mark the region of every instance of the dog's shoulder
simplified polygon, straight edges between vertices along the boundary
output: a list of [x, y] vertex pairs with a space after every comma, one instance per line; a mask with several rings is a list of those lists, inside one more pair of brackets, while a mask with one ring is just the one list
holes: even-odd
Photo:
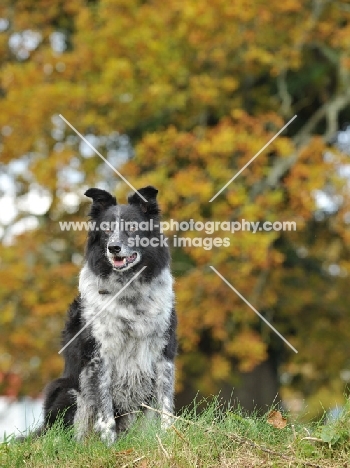
[[80, 329], [81, 325], [81, 310], [82, 306], [81, 301], [81, 297], [79, 294], [73, 301], [69, 307], [67, 314], [67, 318], [66, 325], [65, 329], [63, 333], [75, 333]]
[[167, 360], [172, 361], [174, 360], [177, 352], [177, 337], [176, 333], [177, 325], [177, 317], [176, 312], [174, 307], [173, 306], [171, 313], [170, 321], [167, 333], [167, 339], [166, 344], [163, 351], [163, 355]]
[[74, 300], [68, 309], [65, 327], [62, 333], [62, 345], [64, 346], [72, 340], [68, 347], [63, 351], [65, 359], [65, 375], [80, 372], [80, 370], [91, 357], [94, 351], [96, 344], [94, 339], [91, 335], [91, 331], [89, 327], [85, 327], [85, 322], [83, 318], [83, 307], [81, 297], [79, 294]]

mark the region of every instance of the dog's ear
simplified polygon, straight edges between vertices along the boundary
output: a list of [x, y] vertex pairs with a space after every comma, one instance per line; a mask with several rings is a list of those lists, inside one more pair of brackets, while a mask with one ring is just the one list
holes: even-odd
[[149, 215], [158, 215], [160, 212], [156, 198], [157, 196], [158, 190], [152, 186], [148, 186], [140, 189], [132, 195], [128, 197], [128, 203], [132, 205], [136, 205], [140, 206], [143, 212]]
[[83, 194], [87, 197], [92, 198], [93, 202], [91, 207], [90, 214], [91, 217], [96, 217], [100, 212], [106, 210], [108, 207], [117, 205], [116, 199], [108, 192], [104, 190], [96, 188], [90, 188]]

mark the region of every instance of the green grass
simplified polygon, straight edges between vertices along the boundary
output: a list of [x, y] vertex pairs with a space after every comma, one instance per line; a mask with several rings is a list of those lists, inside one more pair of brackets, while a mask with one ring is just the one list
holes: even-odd
[[136, 424], [111, 447], [106, 447], [96, 436], [92, 435], [82, 443], [75, 442], [71, 431], [64, 431], [59, 423], [39, 439], [29, 438], [20, 444], [11, 439], [0, 445], [0, 467], [9, 468], [75, 468], [79, 467], [100, 468], [157, 467], [161, 468], [210, 467], [220, 468], [237, 467], [241, 468], [270, 467], [350, 467], [350, 403], [346, 406], [340, 418], [333, 422], [326, 423], [322, 421], [306, 426], [297, 422], [288, 421], [285, 428], [278, 429], [267, 422], [267, 414], [262, 416], [248, 416], [239, 410], [228, 410], [216, 399], [202, 412], [198, 413], [198, 407], [195, 403], [192, 409], [186, 409], [168, 430], [162, 432], [156, 419], [151, 421], [140, 418]]

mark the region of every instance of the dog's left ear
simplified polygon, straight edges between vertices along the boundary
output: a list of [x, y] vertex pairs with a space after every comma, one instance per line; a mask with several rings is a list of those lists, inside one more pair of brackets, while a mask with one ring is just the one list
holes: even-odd
[[83, 194], [93, 200], [90, 212], [90, 216], [93, 217], [97, 216], [100, 212], [106, 210], [108, 207], [117, 205], [116, 199], [108, 192], [104, 190], [96, 188], [90, 188]]
[[[132, 205], [136, 205], [140, 206], [143, 212], [149, 215], [158, 215], [160, 212], [156, 198], [157, 196], [158, 190], [152, 186], [148, 186], [140, 189], [132, 195], [128, 197], [128, 203]], [[146, 199], [147, 201], [143, 200]]]

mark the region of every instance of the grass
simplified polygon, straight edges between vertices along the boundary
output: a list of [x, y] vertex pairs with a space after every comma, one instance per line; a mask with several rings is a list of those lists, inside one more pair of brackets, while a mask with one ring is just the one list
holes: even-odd
[[86, 468], [151, 468], [181, 468], [194, 467], [203, 468], [308, 467], [337, 468], [350, 466], [350, 402], [346, 405], [341, 415], [336, 421], [330, 422], [319, 421], [308, 426], [295, 422], [288, 421], [285, 427], [281, 429], [267, 422], [269, 414], [248, 416], [241, 410], [229, 410], [221, 405], [218, 399], [214, 399], [203, 412], [198, 413], [198, 407], [195, 403], [192, 409], [185, 410], [166, 431], [162, 431], [157, 420], [146, 420], [140, 417], [137, 423], [111, 447], [106, 447], [94, 434], [82, 443], [77, 443], [72, 436], [72, 431], [64, 430], [59, 423], [40, 438], [28, 438], [22, 443], [15, 442], [13, 438], [0, 444], [0, 466], [4, 468]]

